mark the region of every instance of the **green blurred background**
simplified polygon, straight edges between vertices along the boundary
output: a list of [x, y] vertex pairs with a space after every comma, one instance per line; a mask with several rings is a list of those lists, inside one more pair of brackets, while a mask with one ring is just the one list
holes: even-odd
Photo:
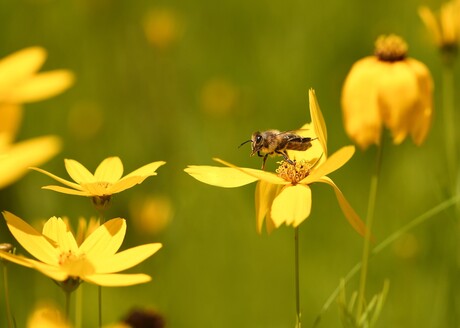
[[[120, 155], [127, 173], [147, 163], [164, 159], [168, 164], [158, 170], [158, 175], [115, 197], [106, 217], [126, 217], [129, 225], [123, 249], [149, 242], [163, 242], [163, 250], [129, 272], [144, 272], [153, 276], [152, 283], [126, 288], [103, 288], [103, 322], [116, 322], [134, 306], [154, 308], [165, 316], [168, 327], [293, 327], [295, 321], [293, 228], [284, 226], [269, 235], [255, 233], [254, 185], [236, 189], [223, 189], [201, 184], [182, 171], [188, 164], [213, 164], [212, 157], [219, 157], [240, 165], [259, 168], [261, 159], [248, 157], [249, 148], [237, 148], [254, 130], [274, 128], [291, 131], [309, 121], [307, 88], [314, 87], [328, 126], [330, 152], [351, 143], [343, 131], [340, 103], [341, 84], [354, 61], [372, 53], [374, 40], [382, 33], [396, 33], [407, 39], [410, 55], [429, 65], [435, 81], [435, 121], [427, 142], [419, 149], [409, 141], [395, 148], [386, 139], [374, 231], [378, 242], [418, 215], [445, 199], [445, 172], [440, 104], [440, 59], [416, 12], [421, 3], [438, 9], [440, 1], [288, 1], [232, 0], [213, 1], [17, 0], [0, 0], [0, 57], [34, 44], [47, 48], [49, 55], [43, 70], [66, 68], [76, 73], [76, 84], [64, 94], [39, 103], [27, 104], [19, 140], [52, 133], [63, 137], [64, 150], [42, 168], [67, 178], [62, 159], [74, 158], [93, 171], [103, 158]], [[408, 233], [371, 261], [367, 297], [380, 291], [385, 277], [391, 281], [390, 292], [377, 327], [458, 327], [459, 305], [452, 302], [448, 271], [455, 254], [456, 222], [445, 212]], [[361, 257], [362, 240], [348, 225], [329, 186], [313, 185], [313, 213], [300, 227], [301, 300], [303, 327], [309, 327], [340, 280]], [[1, 210], [8, 210], [32, 223], [52, 216], [87, 217], [96, 214], [89, 200], [39, 189], [53, 181], [37, 172], [31, 172], [14, 185], [0, 191]], [[49, 279], [28, 269], [9, 264], [12, 307], [20, 328], [38, 300], [48, 299], [62, 305], [65, 296]], [[331, 176], [360, 215], [365, 216], [369, 185], [376, 150], [373, 146], [365, 152], [359, 151], [345, 167]], [[172, 203], [172, 217], [166, 227], [150, 233], [129, 217], [144, 197], [164, 197]], [[84, 327], [96, 326], [97, 305], [96, 286], [83, 284]], [[338, 309], [335, 302], [323, 317], [320, 327], [340, 327]], [[4, 223], [0, 224], [0, 241], [13, 242]], [[357, 288], [357, 276], [347, 286], [349, 292]], [[7, 326], [4, 314], [0, 314], [0, 326]], [[2, 295], [0, 308], [5, 309]]]

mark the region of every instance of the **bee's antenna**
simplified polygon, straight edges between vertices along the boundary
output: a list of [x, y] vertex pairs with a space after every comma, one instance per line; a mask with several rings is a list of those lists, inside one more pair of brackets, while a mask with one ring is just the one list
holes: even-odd
[[250, 140], [248, 140], [239, 145], [238, 148], [239, 148], [245, 144], [249, 142], [252, 142], [251, 138]]

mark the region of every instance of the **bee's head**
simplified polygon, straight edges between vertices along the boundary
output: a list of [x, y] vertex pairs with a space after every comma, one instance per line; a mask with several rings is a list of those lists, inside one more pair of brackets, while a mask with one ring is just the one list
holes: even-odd
[[263, 138], [262, 134], [258, 131], [252, 134], [251, 139], [244, 142], [238, 147], [240, 147], [245, 144], [249, 142], [251, 142], [251, 156], [252, 156], [259, 151], [262, 147], [263, 142]]

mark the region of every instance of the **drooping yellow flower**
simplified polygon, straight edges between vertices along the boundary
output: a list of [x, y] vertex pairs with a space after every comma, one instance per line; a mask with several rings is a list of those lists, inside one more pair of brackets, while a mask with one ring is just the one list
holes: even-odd
[[92, 197], [94, 204], [102, 206], [110, 201], [112, 195], [123, 191], [143, 182], [147, 177], [157, 175], [156, 170], [166, 162], [158, 161], [147, 164], [123, 177], [123, 165], [119, 157], [110, 157], [103, 160], [97, 168], [94, 174], [90, 173], [83, 165], [76, 161], [71, 159], [65, 159], [65, 166], [69, 175], [75, 182], [68, 181], [42, 169], [38, 168], [31, 168], [47, 175], [68, 187], [51, 185], [42, 187], [44, 189], [48, 189], [67, 194], [90, 197]]
[[348, 74], [343, 87], [341, 100], [345, 129], [350, 138], [359, 145], [362, 149], [366, 149], [370, 144], [380, 144], [382, 130], [384, 126], [390, 130], [395, 144], [400, 144], [409, 134], [416, 145], [422, 144], [428, 133], [431, 124], [433, 108], [432, 104], [433, 82], [431, 75], [427, 67], [422, 63], [406, 56], [407, 50], [407, 45], [400, 37], [393, 35], [380, 37], [376, 42], [375, 55], [366, 57], [355, 63]]
[[214, 160], [228, 167], [200, 166], [188, 166], [185, 171], [199, 181], [212, 185], [222, 187], [239, 187], [257, 181], [255, 200], [256, 206], [257, 231], [261, 232], [265, 217], [268, 232], [284, 223], [297, 227], [310, 215], [312, 200], [310, 185], [317, 182], [325, 183], [333, 187], [340, 206], [351, 226], [363, 236], [365, 232], [365, 226], [337, 186], [327, 175], [338, 169], [350, 159], [354, 152], [354, 146], [344, 147], [328, 158], [326, 145], [327, 135], [326, 128], [314, 91], [310, 89], [310, 109], [313, 129], [309, 129], [311, 136], [318, 138], [320, 153], [313, 151], [298, 152], [295, 156], [290, 153], [290, 158], [296, 160], [294, 165], [283, 160], [275, 173], [249, 168], [241, 168], [219, 159]]
[[22, 247], [32, 255], [37, 260], [13, 254], [0, 250], [0, 257], [20, 265], [35, 269], [56, 281], [65, 283], [71, 280], [78, 285], [80, 280], [103, 286], [126, 286], [143, 283], [150, 281], [151, 277], [145, 274], [122, 274], [116, 273], [130, 268], [150, 257], [163, 246], [159, 243], [146, 244], [128, 249], [117, 253], [123, 241], [126, 231], [126, 223], [124, 219], [118, 218], [109, 220], [92, 233], [79, 245], [68, 227], [61, 218], [52, 217], [46, 222], [41, 234], [23, 220], [9, 212], [2, 212], [11, 233]]
[[419, 14], [422, 20], [432, 37], [437, 47], [445, 54], [456, 55], [457, 50], [460, 39], [460, 2], [457, 0], [452, 0], [445, 3], [441, 6], [439, 13], [434, 12], [426, 6], [421, 6], [419, 9]]

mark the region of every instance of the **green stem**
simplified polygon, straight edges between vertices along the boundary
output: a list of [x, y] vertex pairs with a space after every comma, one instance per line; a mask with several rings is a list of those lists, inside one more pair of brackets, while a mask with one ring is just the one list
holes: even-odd
[[79, 286], [81, 287], [76, 290], [75, 305], [75, 327], [77, 328], [81, 328], [82, 326], [82, 293], [83, 286]]
[[2, 260], [0, 260], [2, 262], [3, 266], [3, 280], [4, 284], [5, 300], [7, 315], [8, 328], [13, 328], [13, 322], [11, 310], [9, 295], [8, 280], [8, 276], [7, 263], [6, 263]]
[[298, 234], [299, 229], [297, 226], [294, 230], [294, 239], [295, 261], [295, 286], [296, 294], [295, 292], [296, 300], [296, 328], [301, 328], [301, 318], [300, 297], [300, 289], [299, 268], [299, 232]]
[[99, 327], [102, 327], [102, 287], [100, 286], [98, 286], [98, 310], [99, 314], [98, 319], [98, 323]]
[[[415, 218], [401, 228], [394, 232], [373, 248], [371, 255], [375, 256], [400, 237], [419, 225], [450, 207], [460, 202], [460, 194], [457, 195], [439, 204]], [[324, 314], [328, 309], [337, 297], [340, 291], [341, 286], [339, 285], [332, 293], [323, 305], [319, 315], [316, 318], [312, 327], [317, 327], [320, 322], [322, 314]], [[362, 262], [357, 262], [345, 276], [342, 281], [346, 283], [354, 276], [358, 273], [362, 266]]]
[[455, 119], [454, 108], [454, 74], [453, 65], [443, 64], [442, 79], [442, 93], [443, 109], [445, 149], [446, 153], [448, 179], [451, 183], [450, 188], [451, 195], [455, 195], [456, 181], [456, 153], [457, 151], [455, 143], [456, 138], [455, 133], [456, 125], [457, 123]]
[[357, 302], [356, 322], [359, 322], [364, 308], [365, 298], [365, 290], [367, 278], [369, 257], [370, 249], [371, 233], [374, 219], [375, 205], [377, 193], [381, 164], [383, 148], [383, 140], [381, 140], [380, 144], [377, 148], [376, 162], [375, 171], [371, 178], [370, 189], [368, 202], [368, 206], [366, 218], [366, 231], [364, 241], [362, 257], [362, 263]]
[[65, 290], [65, 315], [67, 322], [70, 322], [70, 301], [71, 291], [69, 291]]

